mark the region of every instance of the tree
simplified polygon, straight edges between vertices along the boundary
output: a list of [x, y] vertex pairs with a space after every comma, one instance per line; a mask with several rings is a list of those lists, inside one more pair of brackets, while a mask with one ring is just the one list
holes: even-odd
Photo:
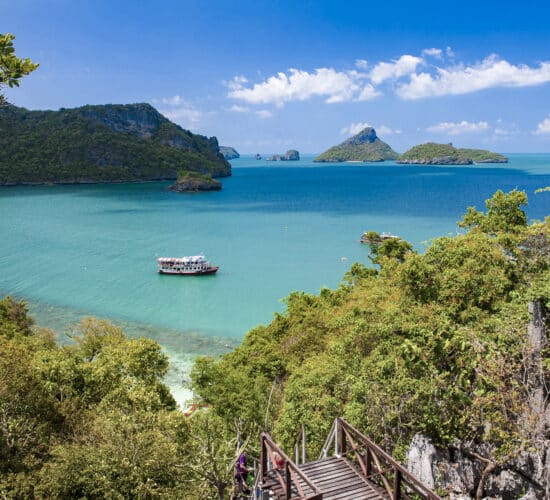
[[[27, 75], [38, 68], [39, 65], [32, 62], [29, 58], [21, 59], [15, 55], [15, 50], [13, 46], [13, 41], [16, 37], [10, 33], [0, 34], [0, 89], [5, 85], [10, 87], [19, 86], [19, 82], [22, 77]], [[4, 104], [5, 100], [4, 96], [0, 94], [0, 107]]]

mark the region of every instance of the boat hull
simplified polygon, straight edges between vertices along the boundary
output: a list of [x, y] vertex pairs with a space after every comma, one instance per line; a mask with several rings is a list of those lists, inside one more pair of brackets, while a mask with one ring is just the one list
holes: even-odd
[[158, 273], [160, 274], [173, 275], [188, 276], [207, 275], [214, 274], [218, 271], [219, 267], [217, 266], [213, 266], [202, 270], [193, 271], [189, 270], [180, 271], [168, 270], [159, 269]]

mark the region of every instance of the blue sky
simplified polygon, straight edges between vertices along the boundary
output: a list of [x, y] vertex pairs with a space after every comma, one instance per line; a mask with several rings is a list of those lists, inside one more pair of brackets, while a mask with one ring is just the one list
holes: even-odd
[[5, 94], [12, 103], [32, 109], [53, 109], [91, 104], [149, 102], [174, 121], [194, 132], [217, 137], [221, 144], [234, 146], [242, 153], [273, 153], [295, 148], [304, 153], [321, 152], [367, 125], [375, 126], [380, 137], [401, 152], [422, 141], [451, 142], [458, 146], [488, 148], [503, 152], [550, 152], [550, 3], [541, 1], [508, 2], [478, 1], [445, 2], [263, 1], [204, 1], [0, 0], [0, 31], [16, 34], [15, 47], [18, 55], [40, 63], [40, 69]]

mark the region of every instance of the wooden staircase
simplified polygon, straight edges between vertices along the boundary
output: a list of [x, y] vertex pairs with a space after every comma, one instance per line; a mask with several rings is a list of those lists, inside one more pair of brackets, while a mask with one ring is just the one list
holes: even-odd
[[[276, 500], [350, 500], [401, 499], [420, 498], [430, 500], [440, 500], [438, 496], [414, 477], [380, 448], [341, 418], [336, 418], [319, 459], [307, 463], [305, 459], [305, 434], [303, 434], [302, 464], [299, 464], [299, 453], [296, 447], [296, 463], [289, 459], [268, 434], [262, 434], [261, 473], [259, 486], [262, 494], [256, 498]], [[285, 466], [274, 467], [277, 454]], [[329, 457], [329, 451], [335, 453]]]

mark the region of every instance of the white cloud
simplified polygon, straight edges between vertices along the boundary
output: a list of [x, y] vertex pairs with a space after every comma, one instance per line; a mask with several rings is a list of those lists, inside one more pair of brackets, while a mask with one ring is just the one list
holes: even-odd
[[488, 130], [489, 127], [487, 121], [473, 122], [463, 121], [459, 122], [442, 122], [438, 124], [430, 126], [426, 130], [430, 132], [451, 135], [457, 135], [467, 133], [474, 133]]
[[235, 104], [228, 108], [229, 111], [240, 113], [246, 113], [250, 111], [250, 108], [246, 107], [247, 106], [242, 106]]
[[454, 52], [449, 45], [448, 47], [447, 45], [445, 52], [447, 57], [449, 58], [453, 58], [455, 57], [455, 53]]
[[235, 75], [232, 80], [221, 82], [225, 85], [231, 90], [235, 90], [241, 88], [244, 84], [248, 83], [248, 79], [242, 75]]
[[351, 100], [360, 87], [356, 82], [361, 76], [355, 71], [337, 71], [331, 68], [320, 68], [311, 73], [296, 69], [290, 69], [288, 74], [280, 72], [275, 76], [270, 77], [262, 83], [257, 83], [250, 87], [245, 87], [241, 84], [230, 90], [227, 97], [243, 100], [251, 104], [274, 103], [278, 105], [297, 100], [302, 101], [318, 96], [324, 97], [326, 103], [335, 103]]
[[410, 55], [402, 55], [400, 58], [391, 62], [381, 62], [375, 65], [369, 74], [369, 76], [372, 82], [377, 85], [388, 79], [397, 79], [401, 77], [415, 72], [418, 65], [424, 61], [422, 58]]
[[430, 48], [422, 50], [422, 55], [425, 55], [437, 58], [437, 59], [441, 59], [442, 57], [442, 50], [437, 48]]
[[356, 59], [355, 64], [356, 67], [360, 69], [366, 69], [368, 66], [368, 61], [364, 59]]
[[433, 76], [428, 73], [412, 74], [410, 82], [400, 85], [396, 92], [402, 99], [417, 99], [426, 97], [463, 94], [496, 87], [519, 87], [539, 85], [550, 81], [550, 62], [542, 62], [537, 69], [524, 65], [516, 66], [504, 60], [499, 60], [496, 55], [491, 55], [479, 64], [469, 67], [457, 66], [446, 69], [437, 67], [437, 75]]
[[376, 127], [366, 122], [359, 122], [357, 123], [352, 123], [347, 126], [342, 128], [340, 131], [341, 134], [346, 136], [355, 135], [362, 131], [364, 128], [371, 127], [375, 128], [377, 135], [386, 135], [399, 134], [403, 132], [401, 130], [393, 129], [384, 125]]
[[541, 135], [546, 134], [550, 134], [550, 115], [537, 125], [537, 130], [536, 128], [535, 134]]
[[379, 127], [375, 127], [378, 136], [379, 135], [386, 135], [401, 134], [402, 132], [401, 130], [397, 129], [393, 129], [389, 127], [384, 125], [380, 125]]
[[366, 84], [357, 98], [358, 101], [364, 101], [372, 99], [382, 94], [381, 93], [381, 92], [375, 89], [373, 85], [369, 84]]
[[272, 112], [268, 110], [258, 110], [255, 112], [257, 116], [263, 119], [269, 118], [272, 117]]
[[196, 129], [199, 125], [203, 117], [203, 112], [199, 110], [191, 103], [178, 95], [171, 97], [165, 97], [158, 99], [152, 99], [152, 102], [159, 105], [159, 110], [165, 117], [187, 129]]
[[353, 123], [346, 127], [344, 127], [339, 131], [343, 135], [355, 135], [362, 131], [365, 128], [373, 126], [366, 122], [359, 122], [357, 123]]

